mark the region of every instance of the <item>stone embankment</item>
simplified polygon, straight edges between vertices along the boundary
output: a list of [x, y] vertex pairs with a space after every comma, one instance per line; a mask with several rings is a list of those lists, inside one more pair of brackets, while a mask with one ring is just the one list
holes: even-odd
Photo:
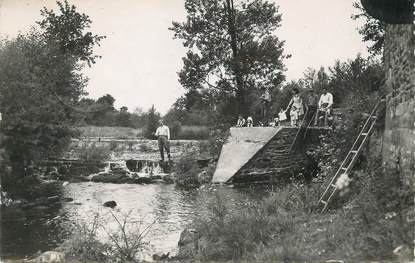
[[[113, 162], [131, 160], [145, 160], [156, 161], [160, 160], [158, 144], [158, 140], [136, 139], [95, 138], [88, 138], [74, 139], [71, 144], [68, 151], [64, 155], [64, 159], [78, 159], [85, 149], [94, 147], [98, 149], [109, 151], [111, 155], [109, 161]], [[184, 153], [189, 152], [199, 153], [204, 141], [192, 140], [170, 140], [170, 150], [172, 159], [180, 158]]]

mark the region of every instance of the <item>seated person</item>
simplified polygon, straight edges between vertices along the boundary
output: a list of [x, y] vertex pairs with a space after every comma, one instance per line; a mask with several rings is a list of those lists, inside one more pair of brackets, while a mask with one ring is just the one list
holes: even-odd
[[323, 94], [322, 94], [318, 103], [318, 109], [316, 114], [315, 123], [316, 127], [318, 122], [319, 116], [319, 112], [323, 112], [324, 114], [324, 125], [327, 126], [327, 121], [329, 114], [330, 116], [332, 106], [333, 104], [333, 96], [332, 94], [328, 92], [326, 88], [323, 88]]
[[245, 124], [245, 120], [242, 115], [239, 115], [237, 122], [237, 125], [235, 126], [239, 127], [243, 127]]
[[247, 121], [247, 127], [253, 127], [253, 120], [251, 116], [248, 116]]

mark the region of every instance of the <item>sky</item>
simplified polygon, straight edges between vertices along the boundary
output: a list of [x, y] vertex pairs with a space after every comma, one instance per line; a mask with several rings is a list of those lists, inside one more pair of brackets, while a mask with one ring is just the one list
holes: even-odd
[[[93, 21], [91, 29], [94, 33], [107, 36], [94, 51], [103, 57], [93, 66], [84, 70], [85, 75], [89, 77], [89, 83], [87, 89], [89, 96], [95, 99], [108, 93], [116, 99], [115, 107], [127, 106], [132, 112], [137, 106], [147, 110], [153, 103], [157, 110], [164, 114], [185, 91], [178, 81], [177, 72], [182, 68], [182, 59], [186, 51], [179, 40], [174, 40], [172, 32], [167, 29], [173, 21], [184, 21], [186, 15], [183, 0], [69, 0], [69, 2], [75, 4], [79, 11], [88, 14]], [[285, 51], [293, 56], [285, 62], [287, 69], [287, 80], [299, 79], [308, 67], [317, 69], [321, 66], [331, 66], [337, 60], [344, 60], [353, 58], [359, 53], [367, 57], [366, 47], [357, 31], [358, 24], [349, 17], [354, 12], [351, 0], [270, 0], [281, 6], [279, 10], [282, 15], [282, 25], [276, 32], [280, 39], [285, 41]], [[40, 10], [43, 6], [57, 10], [55, 0], [0, 0], [0, 35], [14, 37], [20, 32], [25, 33], [41, 18]]]

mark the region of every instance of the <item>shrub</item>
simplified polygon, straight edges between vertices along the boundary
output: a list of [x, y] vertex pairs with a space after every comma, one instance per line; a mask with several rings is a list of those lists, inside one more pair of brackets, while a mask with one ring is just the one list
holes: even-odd
[[188, 188], [197, 187], [201, 184], [198, 179], [198, 174], [202, 171], [199, 167], [197, 163], [194, 158], [194, 154], [188, 153], [179, 158], [181, 159], [179, 159], [176, 163], [175, 161], [174, 169], [175, 177], [176, 184], [181, 187]]
[[[116, 223], [117, 228], [114, 230], [110, 230], [105, 227], [102, 219], [97, 213], [91, 222], [83, 222], [74, 226], [71, 237], [58, 249], [66, 254], [70, 261], [91, 262], [139, 262], [139, 255], [148, 244], [144, 239], [155, 221], [151, 224], [143, 228], [140, 221], [135, 221], [130, 217], [131, 211], [125, 215], [120, 219], [110, 210], [111, 219]], [[98, 238], [99, 229], [107, 235], [108, 239], [105, 243]]]
[[373, 171], [373, 175], [363, 177], [359, 183], [355, 185], [354, 195], [346, 202], [345, 206], [330, 213], [322, 214], [313, 211], [313, 206], [317, 201], [322, 189], [321, 185], [304, 186], [300, 187], [293, 185], [279, 189], [270, 196], [260, 201], [251, 202], [239, 209], [231, 209], [231, 203], [225, 198], [219, 195], [216, 201], [212, 203], [207, 217], [194, 219], [193, 224], [200, 236], [197, 253], [193, 258], [203, 260], [244, 260], [248, 262], [295, 262], [309, 260], [320, 261], [329, 258], [353, 260], [357, 261], [372, 260], [394, 260], [393, 249], [401, 245], [406, 246], [408, 251], [413, 250], [414, 235], [413, 231], [414, 223], [407, 220], [405, 214], [414, 209], [413, 192], [410, 188], [402, 185], [396, 175]]
[[103, 162], [107, 161], [110, 157], [111, 153], [110, 150], [106, 149], [102, 147], [97, 147], [94, 142], [93, 144], [89, 145], [85, 144], [81, 146], [78, 150], [78, 156], [79, 160], [86, 162]]

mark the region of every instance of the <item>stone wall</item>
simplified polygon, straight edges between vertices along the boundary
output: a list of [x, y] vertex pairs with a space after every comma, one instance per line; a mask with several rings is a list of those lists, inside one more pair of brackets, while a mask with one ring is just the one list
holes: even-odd
[[414, 52], [415, 48], [414, 41], [415, 40], [414, 33], [415, 27], [412, 25], [388, 25], [386, 30], [385, 49], [384, 55], [386, 76], [387, 102], [386, 118], [384, 138], [383, 157], [384, 164], [388, 172], [399, 174], [404, 179], [404, 183], [414, 186], [415, 162], [415, 79], [415, 63]]
[[307, 156], [307, 151], [312, 149], [319, 143], [318, 138], [319, 134], [325, 130], [321, 129], [314, 129], [312, 128], [308, 130], [305, 139], [303, 129], [299, 134], [290, 152], [290, 148], [297, 133], [297, 128], [286, 127], [279, 132], [256, 154], [238, 171], [232, 179], [232, 183], [241, 183], [257, 181], [279, 183], [290, 180], [289, 178], [303, 176], [313, 172], [311, 168], [313, 160]]
[[[115, 139], [107, 140], [99, 140], [96, 139], [92, 140], [73, 140], [69, 148], [69, 151], [65, 153], [64, 158], [69, 159], [77, 159], [81, 151], [86, 147], [95, 147], [104, 149], [110, 151], [111, 155], [111, 161], [116, 162], [116, 161], [135, 160], [148, 160], [155, 161], [160, 160], [160, 157], [157, 140], [148, 140], [144, 139], [140, 140], [119, 140]], [[191, 140], [170, 140], [170, 150], [172, 158], [175, 159], [180, 158], [180, 156], [190, 151], [196, 153], [196, 156], [199, 153], [203, 143], [203, 141]]]

